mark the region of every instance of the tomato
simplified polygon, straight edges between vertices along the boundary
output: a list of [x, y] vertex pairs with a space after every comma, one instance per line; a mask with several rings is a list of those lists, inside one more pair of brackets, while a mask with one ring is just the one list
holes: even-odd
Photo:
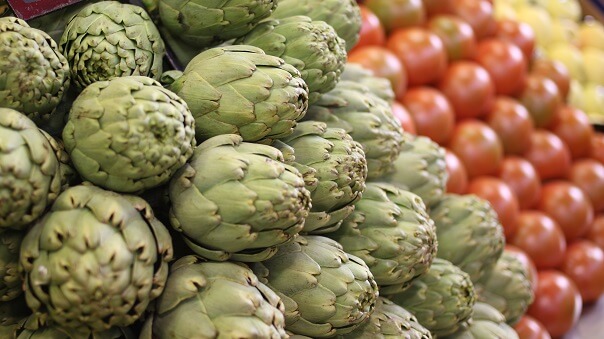
[[595, 212], [600, 212], [604, 211], [604, 164], [592, 159], [582, 159], [573, 163], [570, 169], [568, 179], [583, 190], [591, 202]]
[[535, 46], [535, 35], [533, 29], [529, 24], [508, 19], [502, 19], [497, 22], [496, 32], [495, 34], [498, 38], [512, 43], [521, 49], [527, 61], [531, 60]]
[[469, 25], [473, 28], [475, 35], [478, 40], [494, 35], [496, 28], [496, 24], [493, 12], [493, 8], [492, 4], [484, 0], [452, 0], [452, 7], [454, 14], [470, 24]]
[[598, 214], [594, 219], [585, 238], [597, 244], [600, 248], [604, 249], [604, 214]]
[[558, 178], [564, 178], [567, 174], [571, 165], [571, 156], [570, 151], [564, 142], [556, 135], [549, 131], [540, 129], [536, 129], [531, 135], [531, 141], [530, 146], [524, 154], [524, 156], [534, 167], [542, 180]]
[[372, 70], [376, 76], [383, 77], [389, 80], [397, 98], [401, 98], [404, 94], [407, 88], [407, 74], [401, 62], [398, 57], [385, 47], [377, 46], [367, 46], [361, 48], [355, 49], [349, 53], [348, 62], [360, 64], [366, 68]]
[[513, 98], [500, 96], [495, 99], [493, 107], [485, 120], [498, 135], [502, 142], [505, 154], [523, 154], [528, 147], [530, 147], [531, 141], [531, 135], [534, 129], [533, 122], [526, 108]]
[[604, 251], [594, 243], [588, 240], [580, 240], [569, 245], [566, 252], [561, 268], [564, 273], [572, 279], [579, 289], [584, 302], [591, 302], [595, 301], [604, 294]]
[[572, 183], [567, 181], [558, 180], [546, 183], [542, 187], [542, 193], [537, 208], [552, 217], [559, 224], [565, 235], [567, 241], [571, 241], [587, 233], [592, 222], [594, 213], [591, 203], [585, 193], [578, 187]]
[[458, 61], [451, 64], [444, 74], [438, 85], [439, 88], [452, 104], [457, 119], [476, 118], [484, 116], [491, 110], [495, 96], [495, 91], [494, 84], [488, 72], [477, 63], [469, 61]]
[[514, 95], [519, 93], [524, 85], [528, 70], [528, 64], [521, 50], [513, 44], [496, 38], [490, 38], [482, 41], [478, 44], [474, 60], [484, 67], [490, 75], [495, 87], [496, 94], [505, 95]]
[[604, 164], [604, 133], [596, 132], [595, 132], [592, 138], [591, 149], [591, 157], [599, 162]]
[[551, 339], [551, 337], [544, 325], [534, 318], [528, 315], [524, 315], [514, 326], [514, 330], [517, 332], [519, 339]]
[[387, 40], [387, 48], [391, 50], [399, 59], [402, 63], [406, 71], [408, 79], [408, 85], [415, 86], [434, 83], [440, 78], [447, 68], [447, 58], [443, 43], [437, 35], [426, 29], [416, 28], [403, 29], [394, 31]]
[[541, 211], [530, 210], [526, 210], [519, 213], [517, 221], [517, 230], [513, 238], [509, 239], [510, 243], [526, 252], [533, 261], [538, 269], [554, 268], [560, 265], [563, 259], [567, 244], [563, 231], [556, 221]]
[[476, 40], [472, 27], [464, 21], [452, 15], [439, 15], [432, 18], [428, 23], [428, 28], [433, 32], [440, 37], [444, 45], [447, 55], [449, 61], [452, 61], [464, 59], [469, 59], [473, 57], [476, 50]]
[[455, 154], [448, 149], [446, 149], [446, 166], [448, 177], [446, 188], [446, 193], [465, 194], [468, 184], [468, 177], [467, 172], [463, 164]]
[[567, 68], [562, 62], [555, 60], [541, 58], [536, 60], [535, 60], [531, 66], [530, 73], [543, 76], [555, 82], [558, 88], [561, 97], [564, 102], [568, 96], [570, 89], [570, 82], [571, 78]]
[[453, 14], [453, 7], [452, 0], [423, 0], [424, 7], [428, 16], [430, 17], [441, 14]]
[[523, 265], [528, 273], [528, 278], [531, 283], [531, 286], [534, 292], [537, 287], [538, 271], [534, 262], [526, 252], [520, 248], [516, 246], [506, 243], [505, 248], [505, 252], [510, 255], [512, 255], [520, 261]]
[[499, 174], [499, 178], [506, 182], [517, 198], [520, 209], [528, 209], [533, 207], [537, 203], [541, 193], [541, 184], [540, 179], [533, 165], [528, 161], [522, 158], [514, 156], [504, 157]]
[[426, 14], [421, 0], [365, 0], [364, 4], [370, 9], [379, 17], [381, 22], [384, 26], [387, 33], [399, 28], [423, 25], [426, 19]]
[[357, 43], [350, 52], [363, 47], [375, 45], [380, 46], [385, 45], [386, 39], [386, 33], [384, 28], [378, 17], [368, 8], [364, 5], [359, 5], [360, 9], [361, 16], [362, 22], [360, 31], [359, 35], [359, 39]]
[[519, 98], [521, 103], [525, 106], [531, 115], [536, 127], [547, 127], [553, 122], [555, 114], [562, 104], [562, 102], [558, 87], [555, 82], [543, 76], [535, 74], [529, 74], [526, 79], [525, 86]]
[[413, 134], [417, 134], [415, 124], [412, 117], [409, 113], [407, 109], [399, 102], [395, 100], [391, 104], [392, 112], [394, 116], [398, 119], [405, 132]]
[[588, 157], [591, 152], [591, 141], [594, 131], [594, 129], [589, 120], [588, 116], [582, 110], [569, 106], [562, 106], [556, 113], [553, 124], [550, 128], [556, 135], [562, 139], [569, 148], [572, 158], [575, 159], [584, 157]]
[[476, 195], [484, 199], [488, 200], [493, 208], [497, 213], [499, 220], [503, 227], [506, 239], [512, 237], [516, 230], [517, 226], [517, 220], [519, 212], [519, 206], [517, 198], [509, 186], [503, 181], [497, 178], [488, 176], [483, 176], [472, 179], [468, 186], [467, 193]]
[[444, 145], [449, 141], [452, 134], [455, 123], [455, 119], [453, 110], [449, 102], [443, 94], [436, 89], [429, 87], [413, 87], [403, 97], [402, 102], [408, 110], [412, 117], [419, 135], [427, 136], [439, 144]]
[[470, 178], [486, 175], [497, 175], [503, 159], [503, 147], [497, 135], [488, 125], [481, 121], [469, 119], [461, 122], [456, 126], [448, 146], [459, 158], [466, 169]]

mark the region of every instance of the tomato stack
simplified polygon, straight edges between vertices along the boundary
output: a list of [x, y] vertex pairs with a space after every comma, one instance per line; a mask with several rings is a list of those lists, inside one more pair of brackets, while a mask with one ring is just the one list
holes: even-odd
[[534, 271], [536, 297], [527, 314], [516, 327], [521, 338], [546, 338], [563, 336], [577, 323], [584, 305], [594, 302], [604, 294], [604, 134], [595, 131], [587, 115], [569, 100], [572, 77], [563, 63], [543, 57], [535, 48], [536, 35], [529, 24], [507, 18], [495, 19], [493, 1], [478, 0], [361, 0], [363, 23], [360, 42], [349, 54], [349, 62], [359, 63], [391, 81], [397, 97], [392, 109], [406, 131], [429, 137], [447, 149], [448, 191], [461, 194], [475, 194], [490, 201], [504, 226], [507, 243]]

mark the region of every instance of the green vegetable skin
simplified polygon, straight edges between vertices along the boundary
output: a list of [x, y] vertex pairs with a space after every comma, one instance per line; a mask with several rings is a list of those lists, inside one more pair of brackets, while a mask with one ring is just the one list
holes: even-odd
[[505, 323], [505, 317], [496, 309], [486, 303], [476, 302], [473, 308], [473, 314], [472, 319], [467, 328], [448, 336], [442, 337], [445, 339], [500, 339], [519, 339], [518, 335], [514, 329]]
[[21, 232], [15, 231], [5, 231], [0, 234], [0, 306], [5, 302], [12, 300], [18, 297], [22, 294], [22, 280], [18, 270], [19, 260], [19, 252], [22, 240], [25, 235]]
[[387, 78], [375, 76], [374, 72], [358, 64], [352, 63], [347, 63], [341, 76], [341, 80], [356, 82], [366, 86], [370, 91], [372, 93], [382, 99], [390, 103], [395, 100], [395, 95], [391, 83]]

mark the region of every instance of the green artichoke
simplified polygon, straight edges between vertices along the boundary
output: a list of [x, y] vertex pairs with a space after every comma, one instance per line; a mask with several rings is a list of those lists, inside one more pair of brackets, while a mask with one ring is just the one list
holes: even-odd
[[284, 302], [286, 331], [315, 338], [346, 334], [351, 332], [368, 318], [373, 311], [378, 295], [377, 286], [370, 271], [364, 262], [359, 258], [344, 252], [340, 244], [328, 238], [320, 236], [298, 236], [291, 242], [279, 247], [277, 254], [263, 262], [253, 264], [252, 268], [260, 280], [274, 290]]
[[20, 246], [24, 236], [23, 232], [13, 231], [6, 231], [0, 234], [0, 301], [3, 302], [9, 301], [21, 295], [23, 282], [18, 271]]
[[34, 221], [41, 216], [64, 188], [67, 182], [67, 175], [72, 172], [67, 165], [62, 162], [68, 162], [67, 155], [61, 150], [61, 145], [45, 133], [38, 129], [34, 123], [24, 115], [12, 109], [0, 108], [0, 230], [8, 228], [24, 230]]
[[20, 263], [24, 271], [24, 285], [27, 304], [43, 322], [51, 321], [62, 328], [104, 332], [115, 326], [129, 326], [141, 316], [151, 301], [159, 296], [163, 290], [168, 272], [167, 262], [172, 258], [172, 243], [167, 229], [154, 216], [149, 206], [143, 199], [133, 196], [124, 196], [87, 185], [70, 187], [58, 197], [51, 209], [28, 233], [22, 241]]
[[367, 264], [380, 288], [380, 292], [384, 294], [393, 294], [404, 290], [414, 279], [427, 271], [436, 255], [437, 247], [435, 224], [429, 217], [424, 204], [418, 196], [410, 192], [399, 189], [389, 184], [369, 182], [362, 199], [356, 203], [354, 212], [344, 220], [340, 228], [328, 236], [341, 244], [346, 252], [359, 257]]
[[69, 68], [67, 60], [58, 50], [56, 42], [43, 31], [30, 27], [25, 21], [12, 17], [2, 17], [0, 21], [0, 70], [0, 107], [11, 108], [23, 113], [36, 122], [40, 122], [50, 119], [55, 109], [59, 104], [70, 83]]
[[191, 156], [196, 143], [194, 134], [195, 122], [186, 104], [183, 100], [151, 78], [139, 76], [128, 76], [97, 82], [87, 87], [74, 101], [63, 135], [66, 148], [70, 154], [75, 167], [83, 178], [101, 187], [120, 192], [138, 192], [167, 183], [172, 176]]
[[179, 170], [170, 182], [169, 195], [171, 203], [170, 216], [171, 224], [177, 231], [182, 232], [185, 241], [194, 252], [210, 260], [223, 261], [230, 259], [238, 261], [256, 261], [265, 260], [275, 254], [278, 245], [286, 243], [301, 231], [310, 208], [310, 194], [299, 171], [292, 166], [283, 163], [283, 154], [277, 149], [270, 146], [243, 142], [240, 136], [231, 134], [214, 137], [197, 146], [189, 163]]
[[163, 41], [158, 30], [144, 9], [138, 6], [120, 3], [116, 1], [101, 1], [84, 7], [69, 21], [61, 38], [59, 45], [63, 54], [69, 62], [73, 84], [80, 90], [95, 82], [108, 80], [112, 78], [133, 75], [148, 76], [155, 79], [159, 78], [162, 72], [162, 65], [165, 49]]
[[260, 281], [249, 268], [242, 264], [227, 262], [205, 262], [193, 256], [186, 256], [176, 261], [172, 266], [165, 290], [156, 303], [153, 316], [149, 318], [139, 339], [198, 338], [287, 338], [285, 331], [284, 306], [278, 295]]
[[362, 144], [368, 162], [368, 179], [379, 179], [391, 170], [394, 162], [403, 148], [405, 138], [400, 124], [393, 115], [389, 104], [373, 94], [366, 86], [350, 81], [339, 81], [335, 89], [321, 97], [317, 103], [309, 107], [305, 120], [313, 120], [325, 122], [330, 127], [341, 128], [351, 135], [354, 140]]
[[347, 58], [345, 41], [339, 37], [331, 26], [322, 21], [314, 21], [310, 18], [305, 16], [296, 16], [283, 19], [272, 19], [263, 21], [250, 32], [244, 36], [236, 40], [235, 44], [251, 45], [263, 49], [267, 54], [283, 58], [287, 63], [292, 65], [299, 70], [309, 89], [309, 103], [311, 104], [317, 101], [321, 94], [331, 91], [339, 80], [344, 68]]
[[18, 328], [16, 331], [16, 335], [15, 339], [93, 339], [133, 339], [137, 338], [129, 328], [125, 327], [122, 328], [118, 327], [114, 327], [102, 332], [94, 332], [80, 331], [72, 329], [67, 329], [55, 326], [45, 326], [34, 330], [23, 328]]
[[529, 273], [524, 265], [517, 256], [504, 250], [502, 255], [491, 272], [486, 276], [481, 278], [475, 285], [478, 296], [478, 300], [489, 304], [494, 307], [505, 316], [506, 322], [511, 326], [515, 325], [526, 312], [534, 298], [533, 287], [529, 278]]
[[391, 102], [395, 100], [395, 94], [390, 81], [383, 77], [375, 76], [374, 72], [366, 68], [359, 64], [351, 63], [347, 63], [341, 76], [341, 80], [356, 82], [366, 86], [373, 94], [386, 101]]
[[382, 180], [393, 184], [399, 187], [410, 191], [420, 196], [428, 208], [442, 198], [446, 191], [446, 185], [448, 178], [445, 159], [446, 154], [445, 149], [441, 147], [429, 138], [422, 136], [413, 136], [406, 133], [406, 146], [394, 163], [394, 167], [393, 171], [384, 176]]
[[269, 143], [274, 139], [282, 138], [292, 133], [297, 121], [305, 115], [308, 107], [308, 88], [296, 69], [279, 58], [264, 53], [261, 49], [250, 46], [229, 46], [210, 49], [196, 56], [187, 66], [182, 76], [174, 81], [168, 88], [186, 101], [196, 121], [196, 139], [200, 142], [217, 135], [228, 134], [237, 134], [242, 136], [244, 141]]
[[270, 16], [277, 5], [277, 0], [211, 0], [159, 0], [158, 8], [162, 23], [172, 34], [190, 45], [197, 47], [212, 47], [228, 40], [240, 37], [248, 33], [262, 20]]
[[476, 302], [473, 308], [473, 315], [468, 327], [445, 337], [442, 339], [519, 339], [518, 335], [514, 329], [505, 323], [505, 317], [496, 309], [486, 303]]
[[447, 194], [432, 206], [429, 212], [435, 223], [439, 245], [437, 256], [452, 262], [470, 275], [472, 282], [476, 282], [483, 276], [487, 274], [492, 270], [503, 251], [505, 243], [503, 228], [499, 222], [497, 214], [487, 200], [471, 195]]
[[[365, 156], [361, 145], [353, 140], [343, 129], [329, 128], [323, 123], [314, 121], [307, 121], [299, 124], [293, 134], [281, 140], [281, 141], [295, 150], [294, 160], [291, 164], [302, 173], [309, 173], [309, 175], [304, 175], [307, 189], [311, 192], [312, 207], [304, 225], [304, 232], [317, 234], [331, 232], [339, 227], [343, 219], [349, 215], [354, 209], [354, 203], [360, 199], [365, 187], [365, 182], [367, 174], [367, 166]], [[286, 154], [276, 143], [275, 147], [279, 148]]]
[[431, 331], [433, 335], [440, 337], [452, 334], [466, 327], [468, 322], [472, 315], [472, 309], [476, 301], [476, 294], [469, 275], [450, 262], [439, 258], [435, 258], [429, 270], [412, 282], [408, 289], [400, 293], [388, 296], [390, 300], [414, 314], [421, 325]]

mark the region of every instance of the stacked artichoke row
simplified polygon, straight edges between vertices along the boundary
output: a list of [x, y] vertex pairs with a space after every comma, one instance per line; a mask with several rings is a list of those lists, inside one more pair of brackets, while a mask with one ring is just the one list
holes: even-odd
[[[390, 109], [394, 94], [388, 81], [346, 61], [346, 54], [357, 41], [361, 23], [359, 7], [353, 0], [240, 0], [220, 1], [146, 0], [143, 7], [115, 1], [90, 1], [29, 23], [11, 16], [0, 18], [0, 294], [0, 337], [5, 338], [368, 338], [515, 338], [512, 325], [524, 314], [533, 297], [527, 269], [515, 256], [505, 254], [502, 227], [489, 203], [477, 197], [446, 194], [445, 150], [429, 139], [405, 133]], [[179, 47], [194, 57], [176, 53], [186, 65], [183, 70], [170, 69], [165, 62], [166, 45]], [[57, 42], [44, 29], [61, 38]]]

